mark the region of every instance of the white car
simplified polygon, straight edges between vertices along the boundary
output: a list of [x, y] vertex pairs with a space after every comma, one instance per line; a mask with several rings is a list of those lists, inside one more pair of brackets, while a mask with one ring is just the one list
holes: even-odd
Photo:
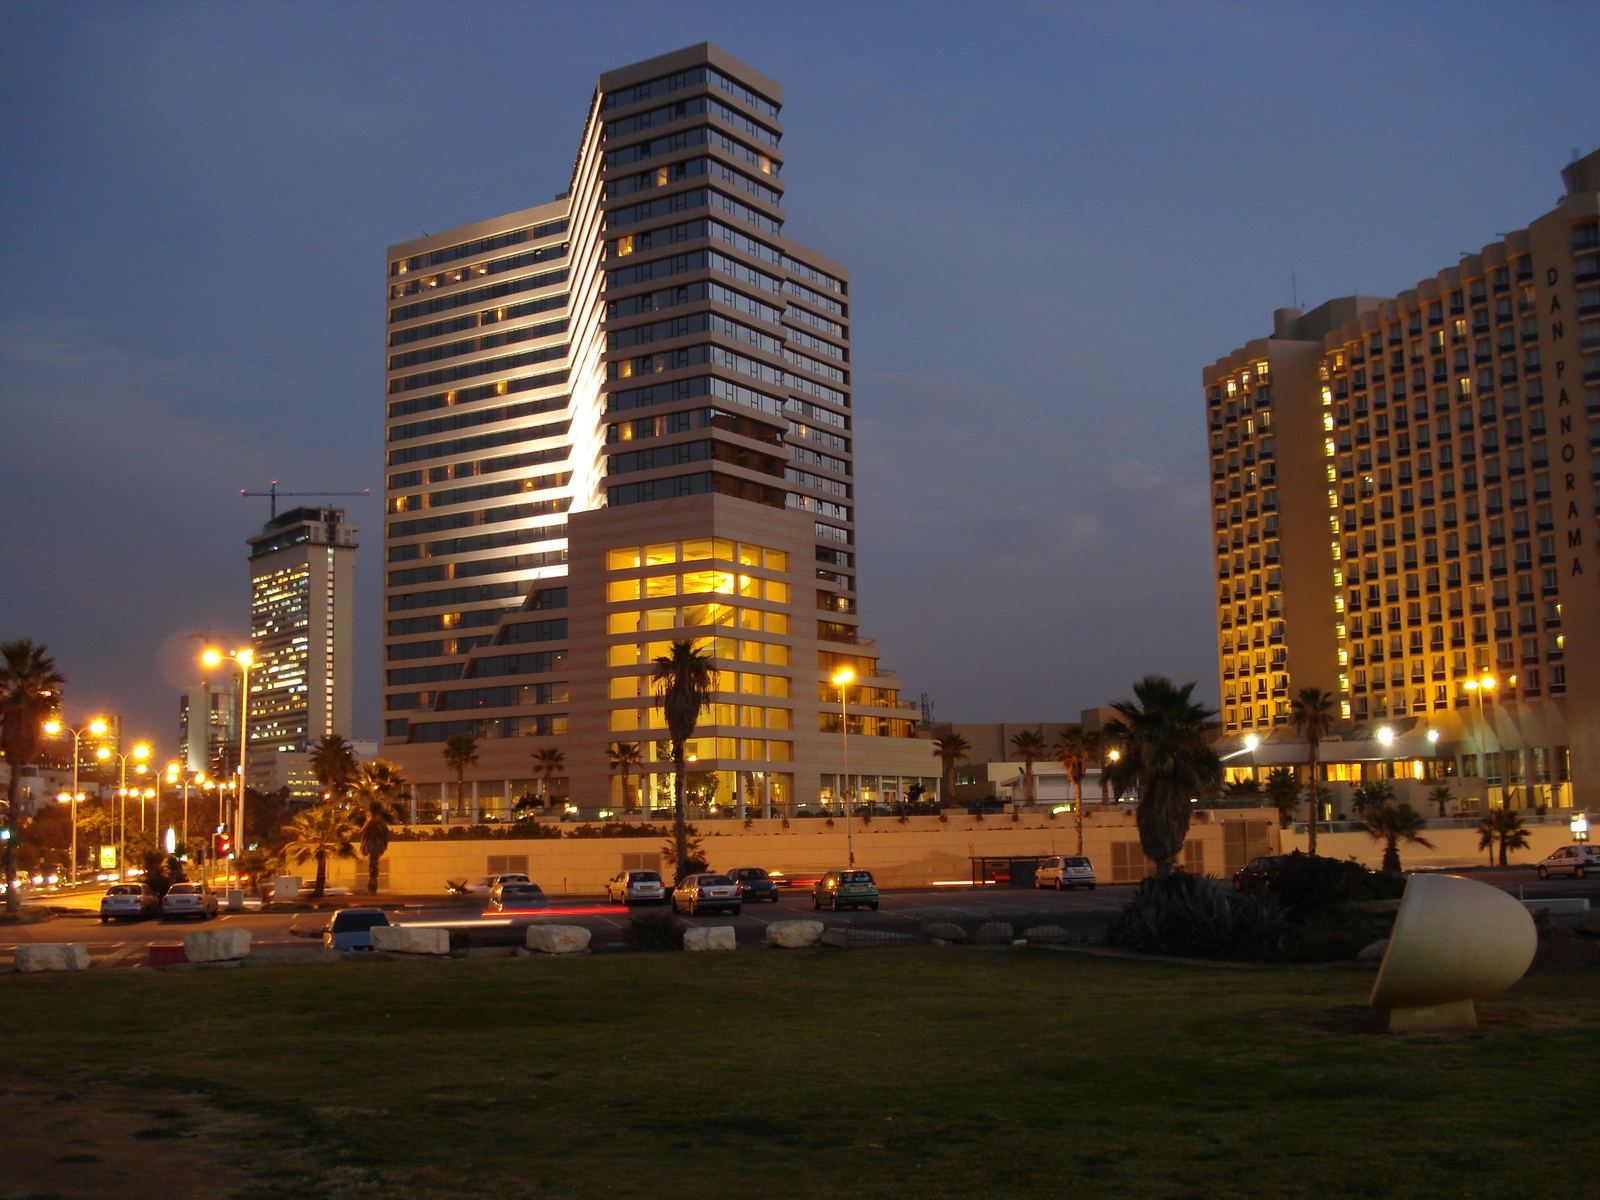
[[176, 883], [171, 886], [161, 901], [161, 915], [163, 919], [171, 919], [195, 917], [202, 921], [218, 916], [219, 903], [216, 894], [206, 887], [197, 883]]
[[642, 903], [660, 903], [666, 899], [667, 893], [659, 872], [652, 870], [623, 870], [606, 883], [608, 902], [625, 904]]
[[1552, 875], [1568, 875], [1577, 879], [1585, 878], [1590, 870], [1600, 873], [1600, 846], [1575, 844], [1562, 847], [1536, 865], [1536, 869], [1540, 878], [1548, 878]]
[[1091, 860], [1082, 856], [1054, 856], [1042, 861], [1034, 876], [1035, 889], [1052, 887], [1059, 891], [1083, 886], [1092, 891], [1096, 886], [1096, 877]]

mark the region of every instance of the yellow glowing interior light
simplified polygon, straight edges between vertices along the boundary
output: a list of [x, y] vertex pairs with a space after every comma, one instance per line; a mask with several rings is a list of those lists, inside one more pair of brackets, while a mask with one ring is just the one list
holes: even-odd
[[89, 731], [96, 735], [102, 735], [107, 732], [109, 726], [103, 719], [95, 719], [89, 726]]
[[855, 679], [855, 672], [851, 669], [847, 667], [841, 669], [833, 675], [832, 682], [840, 686], [846, 685]]
[[202, 658], [203, 664], [209, 667], [214, 667], [220, 664], [222, 660], [222, 656], [220, 652], [214, 649], [209, 648], [204, 651]]

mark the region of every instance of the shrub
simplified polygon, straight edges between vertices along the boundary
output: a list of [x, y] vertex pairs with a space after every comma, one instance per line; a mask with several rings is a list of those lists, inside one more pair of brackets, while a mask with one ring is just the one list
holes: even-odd
[[1178, 872], [1164, 879], [1152, 877], [1142, 881], [1132, 900], [1106, 930], [1106, 943], [1123, 948], [1167, 955], [1251, 960], [1275, 957], [1289, 926], [1282, 906], [1275, 897], [1253, 892], [1237, 892], [1216, 880]]
[[635, 824], [624, 822], [615, 822], [599, 825], [581, 824], [564, 831], [564, 836], [571, 839], [587, 839], [661, 837], [670, 836], [671, 831], [669, 827], [645, 823]]
[[1272, 893], [1286, 909], [1302, 920], [1327, 907], [1351, 902], [1398, 898], [1404, 893], [1405, 881], [1402, 876], [1371, 871], [1357, 863], [1320, 856], [1309, 856], [1298, 851], [1286, 857], [1272, 884]]
[[644, 951], [666, 951], [683, 949], [683, 936], [687, 926], [668, 911], [638, 914], [630, 919], [624, 930], [624, 941], [632, 949]]

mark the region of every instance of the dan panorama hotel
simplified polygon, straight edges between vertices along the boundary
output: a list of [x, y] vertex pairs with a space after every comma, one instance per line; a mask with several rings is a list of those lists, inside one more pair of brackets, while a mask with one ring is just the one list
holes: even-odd
[[[848, 748], [856, 796], [891, 799], [937, 774], [927, 741], [914, 738], [914, 715], [857, 625], [849, 280], [845, 268], [784, 236], [781, 87], [712, 45], [703, 44], [604, 74], [590, 103], [568, 189], [552, 202], [389, 248], [387, 290], [384, 750], [429, 799], [455, 794], [442, 743], [459, 732], [479, 739], [478, 762], [467, 770], [472, 814], [503, 815], [512, 798], [549, 787], [585, 813], [665, 804], [671, 792], [664, 721], [650, 694], [651, 661], [675, 639], [691, 639], [714, 655], [718, 690], [690, 748], [702, 800], [761, 815], [834, 798], [844, 752], [837, 670], [849, 667]], [[535, 780], [534, 753], [555, 747], [565, 755], [558, 778]], [[626, 787], [610, 752], [629, 745], [642, 753]]]
[[1451, 785], [1469, 812], [1482, 805], [1600, 808], [1600, 254], [1600, 151], [1563, 169], [1565, 194], [1555, 209], [1398, 296], [1336, 298], [1309, 312], [1278, 310], [1273, 335], [1248, 343], [1203, 371], [1212, 481], [1217, 629], [1225, 734], [1285, 741], [1292, 695], [1314, 685], [1337, 695], [1343, 724], [1329, 779], [1348, 782], [1393, 773]]

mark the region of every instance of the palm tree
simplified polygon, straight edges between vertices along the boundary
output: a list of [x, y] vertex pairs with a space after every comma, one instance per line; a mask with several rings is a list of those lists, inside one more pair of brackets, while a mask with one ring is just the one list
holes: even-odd
[[340, 858], [352, 858], [356, 855], [351, 839], [356, 830], [336, 807], [329, 805], [309, 809], [296, 816], [283, 830], [291, 836], [283, 851], [287, 859], [297, 864], [314, 857], [318, 868], [311, 898], [321, 898], [325, 893], [327, 877], [327, 859], [330, 854]]
[[624, 807], [627, 811], [634, 807], [629, 778], [630, 769], [642, 762], [641, 750], [638, 743], [629, 742], [613, 743], [608, 750], [608, 757], [611, 770], [621, 772]]
[[1336, 697], [1318, 688], [1303, 688], [1290, 703], [1291, 724], [1306, 741], [1308, 748], [1308, 795], [1310, 811], [1308, 826], [1308, 851], [1312, 856], [1316, 856], [1319, 812], [1317, 767], [1319, 744], [1331, 730], [1338, 709]]
[[1483, 817], [1477, 828], [1480, 835], [1479, 848], [1490, 850], [1490, 866], [1494, 865], [1494, 846], [1498, 840], [1499, 866], [1506, 867], [1508, 850], [1527, 849], [1530, 836], [1519, 815], [1512, 809], [1498, 808], [1492, 810]]
[[328, 802], [341, 803], [345, 798], [356, 773], [356, 762], [351, 744], [341, 735], [329, 733], [313, 746], [310, 764]]
[[1385, 872], [1399, 873], [1402, 867], [1397, 845], [1401, 840], [1433, 849], [1433, 844], [1420, 834], [1425, 827], [1425, 818], [1407, 803], [1397, 805], [1385, 800], [1364, 808], [1363, 815], [1368, 832], [1373, 838], [1384, 840], [1385, 846], [1381, 869]]
[[1448, 815], [1446, 805], [1455, 799], [1448, 785], [1439, 785], [1430, 790], [1427, 801], [1437, 804], [1440, 818], [1444, 818]]
[[19, 814], [22, 768], [36, 760], [46, 721], [61, 708], [61, 689], [66, 682], [46, 653], [47, 647], [25, 638], [0, 645], [0, 746], [9, 769], [5, 831], [5, 904], [7, 912], [18, 912], [21, 897], [15, 885], [19, 839]]
[[709, 705], [714, 685], [714, 673], [710, 655], [695, 650], [691, 639], [671, 642], [668, 654], [655, 658], [653, 680], [657, 704], [663, 710], [669, 734], [674, 772], [674, 842], [677, 858], [676, 870], [679, 880], [688, 872], [689, 855], [685, 815], [685, 744], [694, 733], [701, 711]]
[[1034, 762], [1045, 756], [1048, 751], [1047, 744], [1041, 732], [1025, 730], [1014, 735], [1011, 739], [1012, 751], [1023, 760], [1024, 768], [1026, 803], [1037, 804], [1036, 780], [1033, 770]]
[[1080, 724], [1073, 723], [1063, 727], [1053, 750], [1053, 758], [1060, 763], [1074, 788], [1077, 843], [1077, 854], [1083, 855], [1083, 814], [1082, 783], [1091, 754], [1090, 748], [1087, 743], [1089, 736]]
[[1358, 785], [1354, 790], [1352, 796], [1352, 806], [1358, 816], [1363, 818], [1367, 809], [1386, 803], [1392, 803], [1397, 795], [1392, 784], [1386, 780], [1373, 780]]
[[942, 801], [947, 804], [952, 802], [955, 783], [955, 769], [958, 764], [967, 760], [971, 744], [959, 734], [949, 733], [934, 739], [933, 756], [941, 760], [944, 786]]
[[550, 747], [536, 751], [533, 755], [535, 775], [540, 778], [541, 806], [548, 809], [550, 802], [549, 791], [555, 779], [559, 777], [564, 768], [565, 756], [563, 751], [558, 748]]
[[1148, 675], [1132, 686], [1137, 701], [1120, 701], [1111, 706], [1122, 716], [1105, 727], [1123, 748], [1113, 772], [1119, 785], [1132, 784], [1139, 796], [1136, 819], [1144, 854], [1155, 863], [1158, 877], [1170, 876], [1185, 842], [1191, 818], [1191, 799], [1213, 794], [1220, 788], [1223, 771], [1220, 760], [1208, 737], [1217, 724], [1209, 719], [1216, 713], [1191, 700], [1194, 682], [1179, 686], [1164, 676]]
[[359, 849], [368, 859], [368, 878], [367, 895], [377, 895], [381, 857], [389, 845], [391, 824], [402, 822], [397, 801], [406, 784], [404, 775], [396, 764], [381, 759], [360, 766], [351, 789]]
[[1270, 770], [1265, 786], [1265, 793], [1271, 799], [1279, 814], [1280, 828], [1288, 828], [1292, 823], [1294, 811], [1299, 799], [1300, 787], [1292, 767], [1277, 767]]
[[[464, 778], [465, 770], [478, 762], [478, 741], [473, 735], [466, 733], [460, 733], [450, 736], [445, 742], [442, 753], [446, 766], [455, 771], [457, 778], [457, 809], [464, 809]], [[449, 824], [448, 812], [443, 823]]]

